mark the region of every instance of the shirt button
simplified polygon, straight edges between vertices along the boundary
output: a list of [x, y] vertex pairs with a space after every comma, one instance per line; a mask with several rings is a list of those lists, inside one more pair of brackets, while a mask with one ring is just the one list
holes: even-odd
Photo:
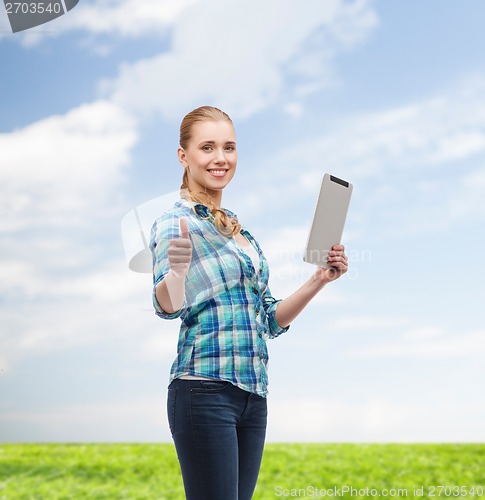
[[259, 316], [260, 311], [258, 308], [255, 312], [257, 316], [258, 314]]
[[259, 338], [262, 338], [262, 334], [260, 333], [258, 334]]

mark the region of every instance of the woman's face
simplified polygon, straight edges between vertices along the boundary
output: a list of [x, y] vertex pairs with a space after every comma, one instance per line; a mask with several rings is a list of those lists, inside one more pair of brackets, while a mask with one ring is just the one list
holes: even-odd
[[179, 160], [184, 167], [188, 167], [189, 191], [220, 191], [219, 196], [224, 188], [231, 180], [235, 174], [237, 159], [235, 132], [231, 122], [223, 121], [208, 121], [196, 122], [191, 128], [191, 138], [187, 147], [178, 149]]

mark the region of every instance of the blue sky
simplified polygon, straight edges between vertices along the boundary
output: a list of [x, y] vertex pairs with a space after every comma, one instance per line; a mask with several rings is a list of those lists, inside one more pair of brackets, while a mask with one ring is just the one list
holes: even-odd
[[0, 6], [0, 423], [0, 441], [171, 441], [165, 414], [166, 385], [175, 350], [179, 321], [161, 320], [151, 310], [152, 275], [129, 271], [121, 234], [121, 219], [135, 207], [179, 189], [182, 171], [176, 156], [180, 120], [192, 108], [208, 103], [225, 109], [235, 122], [239, 154], [237, 173], [223, 195], [223, 205], [238, 214], [240, 222], [254, 234], [270, 262], [270, 286], [274, 297], [285, 298], [302, 285], [314, 269], [302, 257], [321, 177], [327, 171], [355, 184], [343, 241], [352, 262], [348, 275], [325, 288], [278, 339], [268, 341], [270, 356], [268, 441], [403, 442], [484, 441], [485, 405], [483, 397], [485, 338], [482, 307], [485, 175], [485, 61], [483, 57], [485, 4], [477, 0], [463, 4], [451, 1], [278, 1], [122, 0], [106, 2], [85, 0], [69, 13], [45, 25], [20, 33], [10, 34], [5, 10]]

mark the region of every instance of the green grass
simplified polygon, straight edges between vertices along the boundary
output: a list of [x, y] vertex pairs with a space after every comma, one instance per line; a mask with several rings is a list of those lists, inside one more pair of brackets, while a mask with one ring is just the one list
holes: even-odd
[[[359, 489], [374, 488], [378, 494], [384, 489], [399, 488], [406, 490], [408, 498], [415, 498], [415, 487], [424, 487], [422, 498], [480, 498], [478, 487], [485, 489], [485, 445], [479, 444], [281, 444], [267, 443], [265, 449], [262, 466], [254, 499], [297, 498], [326, 498], [321, 489], [338, 488], [342, 498], [372, 498], [371, 493], [359, 495], [357, 491], [345, 494], [344, 487]], [[181, 476], [174, 447], [170, 444], [2, 444], [0, 448], [0, 499], [160, 499], [175, 500], [184, 498]], [[475, 495], [465, 494], [465, 490], [436, 489], [433, 494], [432, 486], [453, 486], [466, 487], [468, 492], [475, 485]], [[397, 492], [389, 498], [398, 496]]]

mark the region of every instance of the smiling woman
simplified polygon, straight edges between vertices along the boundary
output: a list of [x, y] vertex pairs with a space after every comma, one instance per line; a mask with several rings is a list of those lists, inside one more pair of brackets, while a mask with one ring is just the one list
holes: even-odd
[[182, 121], [178, 157], [184, 171], [179, 200], [153, 223], [149, 245], [153, 255], [153, 303], [157, 316], [166, 319], [181, 318], [177, 355], [171, 369], [167, 402], [168, 421], [180, 463], [187, 500], [248, 500], [252, 498], [259, 472], [265, 440], [267, 420], [268, 352], [265, 340], [277, 337], [288, 330], [291, 322], [324, 286], [347, 271], [347, 258], [341, 245], [329, 254], [334, 270], [319, 268], [311, 279], [285, 300], [275, 299], [270, 293], [268, 263], [256, 239], [247, 228], [240, 224], [235, 213], [221, 206], [223, 190], [235, 175], [237, 156], [234, 126], [228, 115], [216, 108], [206, 106], [190, 112]]

